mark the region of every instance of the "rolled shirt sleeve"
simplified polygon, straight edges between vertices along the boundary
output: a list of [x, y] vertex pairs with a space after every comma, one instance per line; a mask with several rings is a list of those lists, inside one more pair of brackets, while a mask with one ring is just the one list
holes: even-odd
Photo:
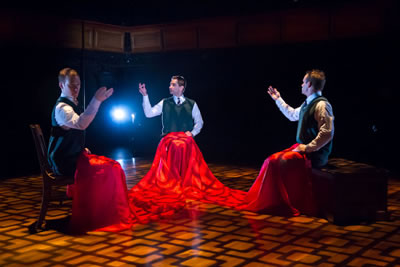
[[314, 114], [314, 117], [318, 124], [319, 131], [316, 137], [310, 143], [306, 145], [306, 152], [308, 153], [312, 152], [317, 151], [325, 145], [330, 141], [331, 141], [334, 135], [334, 118], [333, 114], [332, 107], [327, 101], [321, 101], [317, 103]]
[[95, 117], [102, 102], [93, 97], [91, 101], [84, 112], [79, 115], [75, 112], [71, 106], [65, 103], [61, 102], [56, 106], [55, 113], [55, 118], [57, 123], [64, 129], [68, 129], [72, 128], [73, 129], [84, 130], [88, 127]]

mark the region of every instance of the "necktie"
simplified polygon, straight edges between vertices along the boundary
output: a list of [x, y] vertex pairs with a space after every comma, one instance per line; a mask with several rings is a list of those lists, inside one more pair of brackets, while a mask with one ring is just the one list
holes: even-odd
[[177, 105], [180, 105], [181, 103], [180, 98], [178, 98], [177, 103]]

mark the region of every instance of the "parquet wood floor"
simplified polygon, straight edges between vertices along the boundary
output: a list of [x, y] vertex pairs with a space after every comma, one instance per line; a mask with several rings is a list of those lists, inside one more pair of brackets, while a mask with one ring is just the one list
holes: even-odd
[[[187, 266], [378, 266], [400, 266], [400, 178], [390, 177], [388, 195], [389, 209], [391, 213], [391, 221], [379, 221], [371, 224], [344, 226], [333, 225], [324, 219], [304, 216], [290, 218], [247, 212], [240, 212], [224, 207], [192, 201], [188, 203], [188, 207], [173, 219], [145, 225], [136, 225], [132, 229], [118, 233], [92, 232], [79, 236], [68, 235], [55, 228], [35, 234], [30, 234], [27, 227], [35, 220], [39, 212], [41, 195], [41, 181], [39, 175], [26, 177], [12, 178], [0, 181], [0, 266]], [[259, 169], [217, 164], [208, 164], [216, 177], [229, 187], [247, 191], [258, 174]], [[130, 159], [119, 161], [126, 172], [128, 188], [132, 187], [143, 177], [150, 167], [151, 161], [140, 159]], [[71, 211], [71, 201], [62, 206], [51, 206], [47, 215], [50, 229], [52, 222], [62, 221]]]

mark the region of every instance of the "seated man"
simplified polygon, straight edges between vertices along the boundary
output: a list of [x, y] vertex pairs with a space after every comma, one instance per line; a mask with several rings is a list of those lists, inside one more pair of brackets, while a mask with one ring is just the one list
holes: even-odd
[[80, 77], [74, 69], [65, 68], [60, 71], [58, 76], [61, 95], [57, 101], [52, 113], [52, 125], [48, 151], [49, 163], [56, 175], [75, 175], [74, 185], [68, 187], [67, 193], [73, 198], [72, 216], [70, 222], [70, 230], [74, 232], [82, 232], [95, 229], [124, 221], [130, 216], [127, 199], [127, 192], [125, 176], [118, 162], [112, 160], [105, 157], [93, 155], [84, 146], [85, 130], [93, 120], [102, 102], [113, 94], [113, 89], [102, 87], [98, 89], [84, 112], [81, 113], [77, 99], [80, 89]]
[[141, 222], [152, 220], [172, 215], [184, 207], [187, 199], [191, 199], [228, 206], [235, 206], [241, 204], [245, 193], [238, 190], [229, 189], [216, 179], [207, 166], [201, 153], [192, 136], [198, 135], [203, 125], [203, 121], [196, 102], [183, 96], [186, 85], [185, 79], [181, 76], [172, 76], [169, 89], [172, 97], [161, 100], [156, 106], [151, 107], [145, 84], [139, 84], [139, 90], [143, 97], [143, 106], [146, 117], [151, 117], [162, 115], [163, 137], [158, 146], [154, 160], [150, 170], [129, 192], [130, 203], [135, 207]]
[[276, 89], [269, 86], [268, 91], [269, 95], [274, 99], [281, 112], [291, 121], [298, 121], [298, 126], [296, 140], [298, 143], [287, 149], [272, 155], [266, 159], [255, 182], [247, 194], [244, 209], [254, 211], [259, 211], [276, 212], [291, 215], [298, 215], [302, 213], [313, 215], [316, 213], [316, 206], [313, 197], [311, 183], [311, 167], [320, 168], [326, 164], [332, 148], [332, 140], [334, 132], [333, 117], [332, 107], [326, 98], [321, 95], [325, 84], [325, 73], [319, 70], [307, 71], [303, 79], [302, 92], [307, 98], [303, 105], [295, 109], [286, 104]]

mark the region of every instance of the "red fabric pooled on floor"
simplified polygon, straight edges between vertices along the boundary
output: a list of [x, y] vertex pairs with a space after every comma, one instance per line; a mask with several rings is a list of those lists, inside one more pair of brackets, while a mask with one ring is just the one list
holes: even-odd
[[82, 154], [78, 161], [75, 184], [70, 189], [74, 196], [71, 227], [76, 230], [90, 230], [117, 231], [126, 229], [136, 223], [145, 223], [171, 217], [183, 209], [186, 205], [186, 200], [193, 200], [225, 206], [240, 210], [296, 216], [302, 213], [312, 215], [316, 214], [315, 204], [313, 200], [311, 180], [311, 163], [304, 154], [292, 151], [298, 144], [268, 157], [265, 161], [256, 180], [248, 192], [232, 189], [221, 183], [212, 173], [205, 162], [201, 152], [193, 139], [182, 132], [167, 134], [159, 143], [154, 160], [149, 171], [132, 189], [127, 192], [124, 172], [118, 162], [101, 156]]
[[212, 173], [205, 162], [202, 154], [193, 138], [188, 136], [182, 132], [168, 134], [161, 140], [156, 152], [155, 158], [149, 171], [129, 192], [129, 200], [138, 217], [139, 221], [143, 223], [171, 216], [181, 210], [186, 204], [186, 199], [196, 200], [209, 203], [232, 207], [236, 207], [242, 204], [246, 192], [229, 188], [220, 182]]
[[119, 163], [106, 157], [82, 152], [77, 163], [77, 169], [75, 175], [75, 181], [73, 185], [69, 185], [67, 191], [69, 196], [73, 197], [72, 206], [72, 213], [69, 225], [69, 231], [72, 233], [80, 233], [97, 229], [103, 227], [116, 224], [129, 224], [132, 220], [132, 215], [129, 209], [125, 174]]
[[305, 154], [291, 151], [300, 144], [296, 144], [291, 147], [268, 157], [265, 161], [256, 180], [248, 192], [243, 203], [245, 204], [239, 208], [251, 211], [258, 212], [276, 214], [290, 216], [297, 216], [301, 214], [316, 215], [316, 207], [312, 191], [311, 174], [311, 162]]

